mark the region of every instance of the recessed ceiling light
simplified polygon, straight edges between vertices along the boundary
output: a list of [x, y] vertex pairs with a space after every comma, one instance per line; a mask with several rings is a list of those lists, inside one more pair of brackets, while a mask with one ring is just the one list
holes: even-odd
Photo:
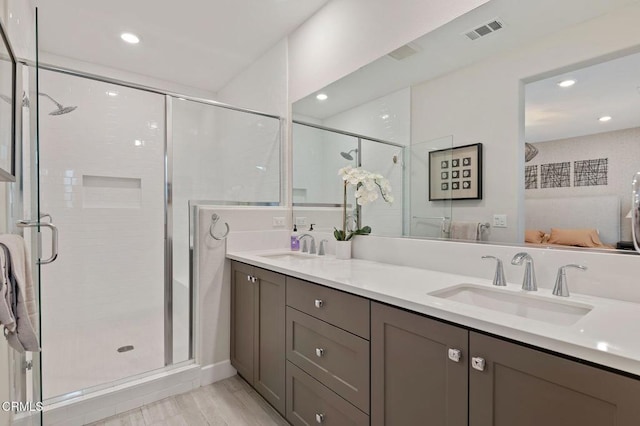
[[598, 119], [601, 122], [607, 122], [611, 120], [613, 118], [610, 116], [603, 116]]
[[134, 34], [130, 33], [122, 33], [120, 37], [124, 41], [131, 44], [136, 44], [140, 42], [140, 40], [138, 36]]
[[107, 91], [106, 94], [111, 97], [115, 97], [118, 96], [118, 93], [114, 91]]
[[380, 117], [380, 118], [384, 120], [387, 120], [389, 118], [389, 114], [385, 114]]
[[560, 87], [565, 88], [573, 86], [576, 82], [577, 81], [570, 79], [566, 79], [568, 80], [564, 80], [556, 84]]
[[139, 140], [137, 138], [134, 142], [134, 145], [138, 147], [143, 146], [144, 146], [145, 142], [143, 140]]
[[328, 99], [328, 95], [327, 95], [324, 93], [319, 93], [316, 97], [318, 100], [323, 101]]

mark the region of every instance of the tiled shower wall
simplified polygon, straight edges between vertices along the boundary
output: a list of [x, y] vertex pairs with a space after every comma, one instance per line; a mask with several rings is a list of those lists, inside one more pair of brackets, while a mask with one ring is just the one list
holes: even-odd
[[[54, 116], [47, 114], [57, 108], [48, 99], [40, 98], [40, 210], [51, 215], [60, 232], [59, 257], [54, 263], [42, 267], [42, 301], [43, 395], [45, 399], [116, 380], [164, 366], [163, 336], [164, 246], [164, 98], [159, 95], [48, 71], [40, 70], [40, 90], [67, 106], [78, 106], [68, 114]], [[43, 244], [44, 257], [50, 252], [45, 230]], [[133, 346], [133, 351], [117, 352], [122, 346]]]

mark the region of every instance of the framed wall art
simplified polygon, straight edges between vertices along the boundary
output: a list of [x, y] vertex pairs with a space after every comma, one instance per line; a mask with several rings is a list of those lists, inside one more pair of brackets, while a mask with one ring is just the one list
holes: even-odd
[[465, 200], [482, 199], [482, 143], [468, 145], [429, 152], [429, 201], [446, 200]]

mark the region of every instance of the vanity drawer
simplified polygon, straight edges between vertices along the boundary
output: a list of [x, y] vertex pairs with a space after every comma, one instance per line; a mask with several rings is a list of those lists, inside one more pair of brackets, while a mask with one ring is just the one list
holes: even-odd
[[287, 349], [287, 359], [344, 398], [366, 413], [369, 413], [369, 342], [355, 335], [291, 308], [288, 306], [286, 315], [287, 329], [286, 333]]
[[363, 298], [329, 288], [314, 284], [294, 278], [287, 277], [287, 292], [286, 297], [287, 305], [369, 340], [370, 303], [368, 299]]
[[287, 420], [293, 425], [338, 425], [343, 426], [347, 425], [360, 426], [369, 425], [369, 417], [290, 362], [287, 362]]

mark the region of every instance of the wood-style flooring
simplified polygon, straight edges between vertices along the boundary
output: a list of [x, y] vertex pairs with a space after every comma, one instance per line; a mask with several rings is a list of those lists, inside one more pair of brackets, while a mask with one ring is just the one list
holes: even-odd
[[228, 379], [206, 386], [199, 388], [187, 393], [171, 397], [91, 424], [93, 426], [154, 426], [158, 425], [187, 426], [283, 426], [288, 424], [277, 412], [242, 379], [238, 375]]

